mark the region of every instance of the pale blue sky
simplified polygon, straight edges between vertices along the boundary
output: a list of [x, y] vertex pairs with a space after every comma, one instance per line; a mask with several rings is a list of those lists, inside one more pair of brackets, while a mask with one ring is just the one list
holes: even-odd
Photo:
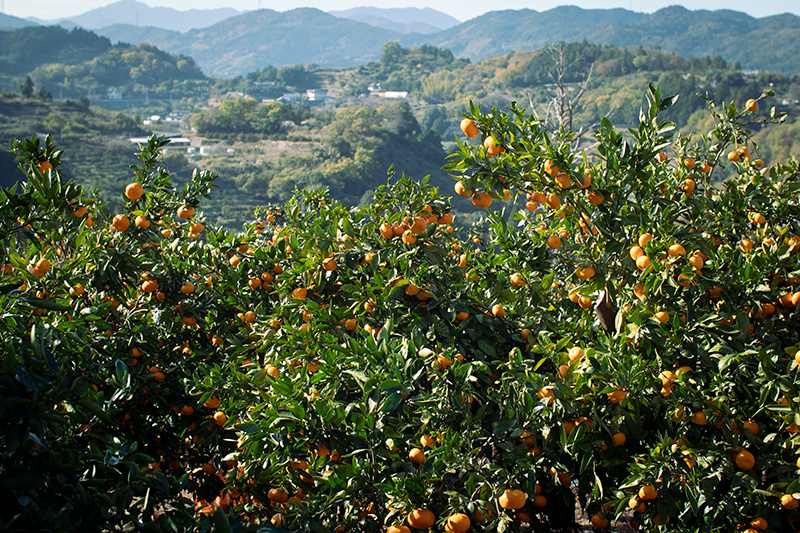
[[[492, 3], [481, 0], [439, 0], [433, 3], [422, 0], [393, 0], [387, 1], [351, 0], [143, 0], [150, 6], [163, 6], [181, 10], [194, 8], [205, 9], [227, 6], [241, 11], [256, 9], [260, 7], [283, 11], [299, 7], [314, 7], [327, 11], [369, 5], [377, 7], [433, 7], [463, 21], [473, 18], [491, 9], [516, 9], [527, 8], [543, 11], [561, 5], [576, 5], [583, 8], [613, 8], [620, 7], [640, 12], [650, 13], [667, 6], [679, 4], [693, 10], [702, 9], [714, 10], [727, 9], [745, 12], [756, 18], [789, 12], [800, 16], [800, 0], [773, 0], [764, 4], [750, 0], [704, 0], [682, 1], [658, 0], [575, 0], [571, 1], [547, 0], [506, 0], [502, 2]], [[114, 0], [0, 0], [1, 11], [6, 14], [24, 18], [31, 16], [47, 20], [71, 16], [113, 3]]]

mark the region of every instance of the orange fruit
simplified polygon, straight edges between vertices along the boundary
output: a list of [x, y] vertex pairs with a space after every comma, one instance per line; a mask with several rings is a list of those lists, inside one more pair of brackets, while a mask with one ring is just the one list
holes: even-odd
[[280, 488], [273, 488], [268, 491], [268, 498], [272, 501], [278, 503], [283, 503], [287, 501], [289, 497], [287, 493]]
[[476, 207], [486, 208], [490, 207], [493, 201], [492, 197], [486, 193], [477, 192], [472, 195], [472, 202]]
[[218, 411], [213, 414], [213, 419], [217, 425], [221, 427], [222, 426], [226, 423], [228, 419], [227, 415], [223, 412], [222, 411]]
[[534, 507], [545, 507], [547, 503], [547, 498], [541, 494], [537, 494], [533, 500], [533, 503]]
[[183, 284], [180, 290], [182, 294], [188, 295], [194, 292], [195, 288], [194, 284], [190, 283], [186, 283], [184, 284]]
[[407, 518], [407, 520], [410, 526], [416, 529], [427, 529], [433, 526], [435, 519], [435, 515], [430, 510], [424, 509], [416, 509], [410, 512]]
[[39, 271], [43, 273], [47, 273], [50, 270], [51, 266], [50, 262], [46, 259], [45, 258], [41, 258], [35, 263], [35, 268]]
[[668, 313], [664, 311], [659, 311], [654, 314], [654, 318], [656, 318], [659, 322], [664, 323], [668, 322], [670, 318]]
[[121, 232], [125, 231], [130, 227], [130, 222], [127, 216], [123, 214], [118, 214], [113, 217], [112, 224], [115, 229]]
[[751, 420], [750, 420], [743, 423], [743, 427], [744, 429], [748, 429], [754, 435], [758, 435], [759, 431], [759, 425], [755, 422]]
[[545, 203], [552, 209], [557, 209], [561, 206], [561, 202], [559, 197], [553, 193], [546, 196]]
[[663, 518], [659, 516], [661, 515], [656, 514], [653, 518], [652, 520], [653, 522], [656, 526], [665, 525], [669, 523], [670, 519], [669, 515], [667, 515]]
[[389, 223], [383, 223], [380, 227], [380, 232], [382, 237], [387, 240], [391, 239], [394, 235], [393, 229]]
[[545, 173], [551, 176], [556, 176], [560, 171], [560, 167], [551, 160], [546, 160], [544, 164], [544, 169]]
[[598, 514], [594, 514], [591, 518], [590, 522], [594, 527], [599, 529], [603, 529], [607, 528], [609, 523], [608, 519], [604, 518]]
[[561, 173], [556, 175], [554, 179], [556, 183], [560, 188], [564, 189], [568, 188], [571, 184], [571, 179], [569, 175], [564, 173]]
[[394, 525], [389, 527], [386, 531], [386, 533], [411, 533], [410, 529], [407, 526], [403, 525]]
[[670, 257], [685, 256], [686, 252], [685, 248], [679, 244], [672, 244], [668, 249], [668, 254]]
[[658, 496], [658, 490], [654, 486], [650, 485], [645, 485], [639, 488], [638, 495], [640, 499], [646, 501], [650, 501], [655, 500]]
[[591, 266], [586, 267], [578, 269], [576, 275], [579, 279], [583, 280], [587, 280], [591, 278], [596, 274], [596, 270]]
[[579, 346], [575, 346], [569, 350], [568, 355], [569, 359], [571, 363], [582, 358], [584, 355], [583, 349]]
[[547, 246], [552, 249], [557, 249], [561, 247], [562, 246], [562, 242], [561, 238], [557, 235], [550, 235], [547, 239]]
[[740, 241], [739, 246], [740, 250], [745, 253], [749, 253], [753, 249], [754, 245], [752, 241], [748, 238], [745, 238]]
[[755, 112], [758, 108], [759, 104], [756, 100], [751, 98], [746, 101], [745, 105], [745, 109], [750, 112]]
[[143, 292], [148, 293], [154, 292], [158, 290], [158, 282], [155, 280], [146, 280], [142, 283], [141, 288]]
[[693, 179], [689, 178], [682, 183], [681, 188], [686, 194], [692, 194], [696, 187], [696, 183]]
[[751, 527], [761, 531], [765, 531], [768, 527], [768, 523], [763, 517], [757, 517], [750, 521]]
[[645, 255], [644, 251], [643, 251], [642, 247], [641, 247], [637, 245], [631, 248], [629, 252], [630, 257], [635, 261], [636, 261], [641, 257]]
[[505, 316], [505, 312], [504, 307], [500, 304], [495, 304], [492, 308], [492, 313], [495, 317], [500, 318], [501, 318]]
[[178, 218], [186, 219], [190, 218], [196, 213], [193, 207], [184, 204], [178, 208], [177, 213]]
[[427, 223], [426, 218], [422, 217], [415, 217], [413, 223], [409, 229], [414, 233], [420, 233], [424, 231], [427, 227]]
[[615, 404], [620, 402], [625, 399], [627, 395], [626, 391], [618, 390], [607, 394], [607, 398], [608, 396], [610, 402]]
[[483, 145], [484, 149], [486, 150], [487, 156], [492, 157], [500, 154], [505, 151], [505, 146], [496, 144], [494, 137], [490, 135], [484, 140]]
[[456, 513], [447, 518], [445, 526], [445, 531], [449, 533], [464, 533], [468, 531], [471, 525], [469, 517], [462, 513]]
[[651, 266], [651, 262], [648, 256], [644, 255], [636, 259], [636, 265], [639, 269], [643, 271], [647, 269], [647, 268]]
[[634, 286], [634, 293], [637, 298], [642, 299], [646, 296], [644, 284], [638, 284]]
[[704, 412], [700, 411], [695, 413], [692, 416], [692, 420], [694, 424], [699, 425], [706, 425], [707, 423], [707, 418]]
[[781, 496], [781, 504], [784, 509], [791, 510], [797, 509], [800, 501], [794, 498], [792, 494], [785, 494]]
[[752, 469], [755, 464], [755, 458], [750, 452], [746, 450], [742, 450], [736, 455], [735, 462], [737, 466], [742, 470], [746, 471]]
[[185, 406], [182, 406], [180, 411], [182, 415], [186, 416], [190, 416], [194, 413], [194, 409], [192, 406], [188, 405], [183, 405]]
[[408, 456], [411, 461], [417, 464], [422, 464], [425, 460], [424, 452], [420, 449], [415, 447], [410, 450]]
[[620, 446], [625, 443], [627, 439], [625, 434], [619, 431], [618, 431], [612, 436], [613, 442], [613, 446], [615, 447]]
[[476, 137], [479, 133], [479, 129], [472, 119], [464, 118], [461, 122], [460, 126], [462, 130], [466, 136], [472, 138]]
[[203, 406], [210, 409], [214, 409], [217, 408], [220, 404], [220, 400], [215, 396], [211, 396], [204, 402]]
[[332, 257], [331, 257], [324, 259], [322, 265], [324, 270], [328, 271], [332, 271], [336, 269], [338, 265], [334, 258]]
[[500, 506], [504, 509], [520, 509], [524, 506], [528, 496], [522, 491], [518, 489], [506, 489], [502, 495], [498, 499]]
[[126, 186], [125, 195], [129, 200], [134, 201], [138, 200], [143, 196], [144, 192], [142, 185], [138, 183], [132, 183]]
[[151, 224], [150, 220], [148, 220], [146, 216], [142, 215], [140, 215], [136, 217], [135, 221], [135, 225], [143, 229], [145, 229], [149, 228]]
[[457, 181], [454, 187], [456, 193], [463, 197], [468, 197], [472, 195], [470, 191], [467, 191], [462, 181]]
[[404, 244], [415, 244], [417, 241], [417, 237], [409, 228], [402, 233], [401, 239]]
[[38, 171], [43, 174], [53, 169], [52, 165], [49, 161], [45, 160], [38, 163], [37, 168]]
[[294, 299], [301, 300], [305, 300], [307, 296], [307, 289], [302, 287], [298, 287], [298, 288], [293, 289], [291, 294]]

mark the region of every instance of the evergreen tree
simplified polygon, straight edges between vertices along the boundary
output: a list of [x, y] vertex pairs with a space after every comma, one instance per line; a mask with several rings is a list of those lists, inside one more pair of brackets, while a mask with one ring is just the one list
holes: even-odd
[[19, 87], [19, 91], [22, 96], [26, 98], [31, 98], [34, 93], [34, 84], [30, 76], [26, 76], [25, 80]]

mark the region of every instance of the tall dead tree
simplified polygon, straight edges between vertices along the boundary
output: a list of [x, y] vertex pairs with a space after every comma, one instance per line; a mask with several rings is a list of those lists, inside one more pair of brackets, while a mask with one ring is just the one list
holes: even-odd
[[[549, 56], [550, 61], [545, 63], [548, 74], [553, 83], [555, 90], [552, 98], [543, 109], [544, 119], [540, 117], [529, 93], [529, 100], [531, 109], [537, 119], [542, 120], [545, 126], [552, 130], [564, 133], [573, 132], [571, 142], [576, 148], [585, 133], [592, 131], [599, 125], [600, 121], [583, 125], [576, 131], [574, 127], [574, 118], [579, 108], [579, 103], [586, 91], [594, 70], [594, 63], [591, 64], [588, 71], [580, 82], [571, 85], [567, 80], [570, 72], [584, 57], [582, 53], [578, 55], [572, 60], [568, 60], [565, 53], [567, 47], [563, 41], [555, 44], [550, 44], [542, 51]], [[603, 118], [610, 117], [616, 106], [615, 102]]]

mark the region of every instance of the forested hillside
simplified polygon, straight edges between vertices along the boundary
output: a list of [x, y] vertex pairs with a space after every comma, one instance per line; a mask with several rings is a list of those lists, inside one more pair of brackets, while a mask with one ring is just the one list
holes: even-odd
[[57, 26], [49, 27], [29, 26], [12, 31], [0, 31], [0, 76], [4, 79], [10, 76], [26, 74], [38, 66], [50, 63], [60, 63], [75, 64], [96, 58], [112, 48], [111, 42], [106, 37], [102, 37], [92, 32], [80, 29], [68, 30]]
[[30, 74], [35, 83], [49, 87], [58, 87], [63, 90], [64, 97], [76, 97], [87, 94], [102, 94], [112, 87], [116, 88], [129, 98], [136, 96], [142, 97], [146, 91], [154, 97], [169, 97], [171, 92], [176, 98], [196, 96], [208, 96], [212, 80], [204, 75], [191, 57], [169, 54], [145, 43], [141, 43], [137, 46], [125, 44], [117, 44], [94, 58], [78, 62], [49, 63], [36, 68]]

